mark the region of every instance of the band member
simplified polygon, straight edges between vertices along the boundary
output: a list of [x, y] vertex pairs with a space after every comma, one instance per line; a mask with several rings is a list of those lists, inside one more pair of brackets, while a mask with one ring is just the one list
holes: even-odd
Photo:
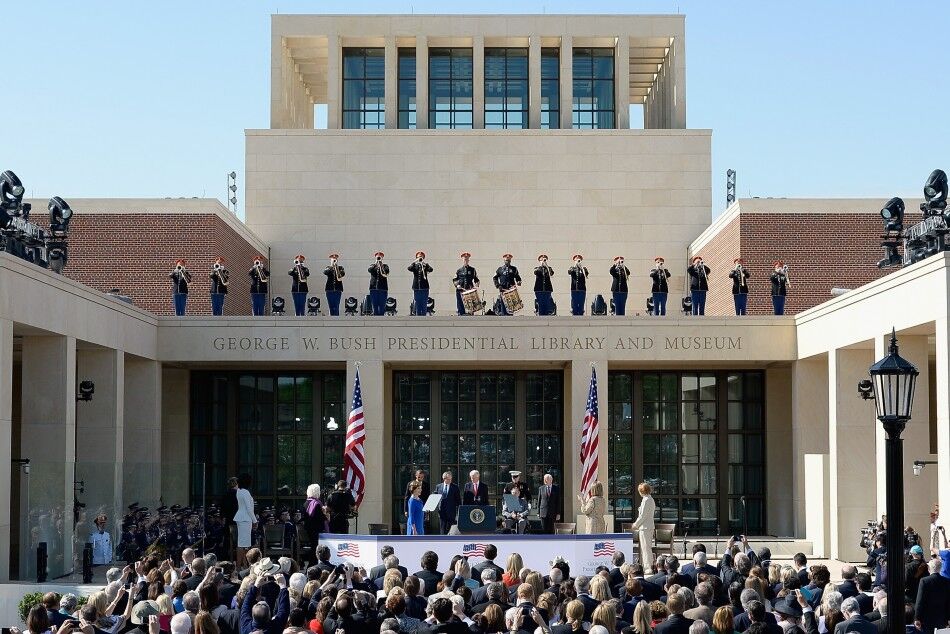
[[620, 316], [625, 315], [625, 307], [628, 291], [628, 279], [631, 271], [626, 267], [622, 256], [616, 256], [614, 259], [614, 264], [610, 269], [610, 273], [613, 279], [611, 287], [614, 303], [614, 309], [615, 315]]
[[534, 290], [538, 306], [538, 316], [545, 316], [554, 314], [554, 306], [552, 298], [553, 288], [551, 278], [554, 273], [553, 268], [547, 265], [548, 259], [548, 255], [543, 253], [538, 256], [539, 265], [535, 268], [534, 273], [536, 277]]
[[343, 288], [343, 279], [345, 275], [344, 267], [338, 265], [339, 254], [334, 252], [329, 255], [329, 264], [324, 270], [324, 274], [327, 278], [325, 289], [330, 316], [339, 316], [339, 311]]
[[263, 256], [259, 255], [254, 258], [252, 268], [248, 271], [251, 278], [251, 286], [252, 312], [254, 316], [263, 316], [265, 313], [265, 309], [269, 283], [269, 277], [270, 273], [264, 264], [264, 260]]
[[428, 274], [433, 272], [433, 268], [425, 260], [426, 254], [422, 251], [417, 251], [415, 255], [416, 259], [409, 265], [408, 270], [413, 273], [413, 277], [412, 288], [414, 297], [415, 311], [415, 316], [427, 316], [427, 305], [429, 294], [429, 288]]
[[304, 265], [305, 259], [305, 255], [299, 254], [294, 258], [292, 269], [288, 273], [293, 279], [291, 292], [294, 304], [296, 316], [304, 316], [306, 313], [306, 307], [308, 288], [309, 269]]
[[486, 485], [480, 482], [480, 473], [477, 469], [470, 472], [470, 481], [465, 484], [463, 495], [463, 505], [483, 505], [488, 504], [488, 490]]
[[210, 275], [211, 283], [211, 298], [212, 314], [216, 316], [222, 315], [225, 297], [228, 291], [229, 272], [224, 267], [224, 259], [218, 256], [214, 261]]
[[478, 287], [480, 282], [477, 276], [475, 268], [469, 265], [471, 254], [468, 252], [463, 252], [459, 255], [462, 261], [462, 266], [456, 272], [456, 277], [452, 280], [456, 288], [457, 310], [458, 315], [466, 315], [461, 295], [462, 291], [470, 290]]
[[517, 499], [517, 504], [509, 504], [508, 498], [503, 498], [502, 514], [504, 527], [518, 534], [523, 534], [527, 526], [527, 517], [530, 511], [527, 486], [520, 481], [521, 471], [510, 471], [512, 482], [505, 486], [505, 493]]
[[561, 521], [562, 505], [560, 486], [554, 485], [553, 476], [549, 473], [544, 475], [543, 484], [538, 491], [538, 505], [539, 515], [542, 521], [543, 527], [543, 532], [547, 534], [554, 534], [554, 523]]
[[[503, 265], [497, 269], [493, 279], [494, 285], [500, 292], [522, 284], [522, 280], [520, 274], [517, 268], [511, 264], [513, 257], [509, 252], [503, 255]], [[502, 301], [502, 315], [509, 315], [511, 314], [507, 309]]]
[[663, 257], [656, 257], [654, 269], [649, 273], [652, 281], [653, 314], [656, 316], [665, 316], [666, 312], [666, 307], [669, 290], [668, 283], [670, 276], [669, 270], [665, 269], [665, 261]]
[[370, 276], [369, 288], [371, 305], [375, 316], [380, 316], [384, 315], [386, 302], [388, 295], [388, 276], [390, 271], [388, 265], [383, 262], [384, 253], [379, 251], [374, 254], [376, 260], [368, 269]]
[[572, 315], [577, 316], [583, 316], [585, 309], [584, 307], [586, 299], [586, 280], [589, 274], [588, 269], [582, 265], [583, 257], [580, 253], [573, 256], [574, 266], [568, 270], [571, 280], [571, 307]]
[[748, 269], [744, 265], [744, 258], [734, 258], [734, 269], [730, 272], [729, 276], [732, 280], [732, 292], [734, 300], [736, 315], [747, 315], [746, 311], [748, 294], [748, 286], [747, 281], [750, 276]]
[[791, 284], [788, 278], [788, 267], [781, 261], [774, 261], [773, 266], [774, 270], [770, 277], [771, 283], [771, 291], [774, 315], [783, 315], [787, 291]]
[[692, 258], [691, 265], [687, 268], [687, 272], [690, 277], [690, 286], [692, 309], [692, 315], [704, 315], [706, 296], [708, 289], [708, 276], [710, 272], [709, 267], [705, 265], [701, 256], [696, 256]]
[[185, 266], [186, 261], [183, 259], [177, 259], [173, 270], [168, 276], [172, 280], [173, 290], [174, 309], [177, 316], [184, 316], [185, 314], [188, 291], [188, 285], [192, 280], [192, 276]]

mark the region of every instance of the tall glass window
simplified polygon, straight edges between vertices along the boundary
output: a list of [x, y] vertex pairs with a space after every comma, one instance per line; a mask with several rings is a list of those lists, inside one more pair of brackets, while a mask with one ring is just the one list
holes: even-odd
[[429, 127], [433, 129], [471, 129], [473, 125], [473, 61], [471, 48], [431, 48], [429, 52]]
[[574, 129], [615, 129], [614, 72], [614, 48], [573, 48], [573, 77], [572, 120]]
[[[392, 516], [396, 522], [404, 522], [404, 492], [406, 484], [412, 479], [417, 468], [423, 468], [428, 471], [430, 467], [432, 438], [431, 419], [432, 397], [431, 392], [432, 378], [429, 372], [402, 372], [395, 375], [394, 404], [394, 438], [392, 496]], [[438, 482], [440, 478], [433, 478], [430, 471], [429, 483]]]
[[563, 482], [561, 471], [562, 453], [563, 414], [564, 410], [562, 376], [556, 372], [530, 372], [525, 375], [526, 448], [525, 481], [539, 486], [545, 473], [551, 473], [556, 482]]
[[412, 48], [398, 48], [398, 67], [397, 71], [398, 81], [398, 129], [416, 129], [416, 123], [416, 50]]
[[385, 129], [385, 102], [384, 95], [385, 73], [384, 48], [343, 48], [343, 129]]
[[485, 129], [522, 129], [528, 127], [528, 48], [486, 48], [485, 53]]
[[546, 47], [541, 49], [541, 93], [540, 128], [545, 129], [555, 129], [560, 127], [560, 68], [559, 49], [555, 47]]
[[[644, 479], [652, 484], [657, 505], [656, 521], [677, 523], [695, 534], [714, 534], [717, 530], [763, 534], [766, 528], [764, 513], [764, 441], [762, 372], [751, 371], [682, 373], [610, 372], [609, 380], [608, 427], [610, 472], [608, 478], [609, 500], [617, 521], [632, 521], [640, 504], [635, 485]], [[741, 497], [746, 497], [746, 510], [741, 506]]]

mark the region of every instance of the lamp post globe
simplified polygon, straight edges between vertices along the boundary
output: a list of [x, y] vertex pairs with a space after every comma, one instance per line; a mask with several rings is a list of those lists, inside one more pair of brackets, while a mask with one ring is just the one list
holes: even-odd
[[[915, 366], [899, 355], [896, 334], [892, 328], [889, 354], [869, 368], [873, 389], [877, 417], [886, 432], [886, 448], [885, 457], [887, 530], [886, 534], [887, 576], [887, 596], [888, 606], [904, 606], [905, 576], [903, 522], [904, 515], [903, 450], [901, 435], [911, 416], [916, 382], [919, 372]], [[897, 634], [905, 631], [903, 609], [889, 609], [887, 615], [887, 632]]]

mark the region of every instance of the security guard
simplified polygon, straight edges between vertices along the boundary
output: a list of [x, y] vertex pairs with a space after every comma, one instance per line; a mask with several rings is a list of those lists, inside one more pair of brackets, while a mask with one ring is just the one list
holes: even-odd
[[173, 296], [175, 312], [176, 316], [185, 316], [187, 297], [189, 291], [188, 286], [192, 280], [192, 276], [185, 266], [186, 261], [183, 259], [177, 259], [173, 270], [168, 277], [172, 280], [173, 290]]
[[374, 316], [380, 316], [384, 315], [387, 297], [388, 297], [388, 276], [390, 272], [388, 265], [383, 262], [384, 253], [379, 251], [374, 254], [375, 262], [367, 269], [370, 275], [369, 292]]
[[568, 270], [571, 280], [571, 301], [572, 315], [577, 316], [583, 316], [585, 310], [584, 306], [586, 298], [586, 280], [589, 274], [588, 269], [582, 265], [583, 257], [581, 254], [573, 254], [574, 266]]
[[220, 257], [216, 257], [214, 261], [210, 275], [211, 285], [211, 296], [212, 314], [216, 316], [222, 315], [225, 301], [225, 297], [228, 292], [229, 273], [224, 266], [224, 260]]
[[554, 305], [552, 297], [553, 289], [551, 277], [554, 273], [553, 268], [547, 265], [548, 259], [548, 255], [543, 253], [538, 256], [539, 265], [535, 268], [534, 273], [536, 277], [535, 281], [534, 290], [538, 306], [538, 315], [543, 316], [552, 315], [554, 312]]
[[269, 277], [270, 273], [264, 264], [264, 260], [263, 256], [259, 255], [254, 258], [252, 266], [248, 273], [251, 278], [251, 285], [252, 313], [255, 317], [264, 315], [269, 283]]
[[291, 291], [294, 304], [296, 316], [305, 316], [307, 297], [309, 288], [308, 286], [309, 270], [304, 264], [305, 256], [299, 253], [294, 259], [292, 268], [288, 273], [293, 279]]
[[453, 281], [456, 288], [457, 312], [460, 316], [466, 314], [461, 296], [461, 292], [477, 288], [480, 282], [476, 273], [476, 269], [469, 264], [471, 254], [468, 252], [463, 252], [459, 255], [462, 261], [462, 266], [456, 271], [456, 275]]
[[665, 316], [669, 288], [668, 283], [670, 276], [669, 270], [665, 269], [665, 259], [660, 256], [655, 258], [655, 266], [650, 275], [652, 282], [653, 314], [656, 316]]
[[416, 259], [409, 265], [408, 270], [413, 273], [413, 279], [412, 286], [416, 316], [427, 316], [427, 305], [429, 294], [429, 288], [428, 274], [433, 272], [433, 268], [425, 260], [426, 254], [422, 251], [417, 251], [415, 255]]
[[342, 280], [345, 275], [344, 267], [338, 265], [339, 254], [334, 252], [329, 254], [329, 264], [324, 270], [324, 274], [327, 278], [325, 289], [330, 316], [339, 316], [339, 311], [343, 288], [343, 284]]
[[622, 256], [615, 256], [613, 265], [610, 269], [610, 273], [613, 279], [611, 287], [614, 303], [614, 314], [618, 316], [625, 316], [625, 307], [628, 291], [628, 281], [630, 274], [630, 270], [626, 267]]
[[736, 315], [746, 315], [748, 294], [748, 285], [747, 281], [750, 276], [749, 271], [744, 265], [745, 261], [742, 257], [734, 259], [734, 269], [730, 272], [729, 276], [732, 280], [732, 291], [734, 302]]
[[[513, 257], [509, 252], [503, 255], [503, 265], [497, 269], [493, 279], [494, 285], [500, 292], [522, 284], [522, 280], [520, 274], [517, 268], [511, 264]], [[502, 301], [501, 306], [501, 315], [509, 315], [510, 314]]]

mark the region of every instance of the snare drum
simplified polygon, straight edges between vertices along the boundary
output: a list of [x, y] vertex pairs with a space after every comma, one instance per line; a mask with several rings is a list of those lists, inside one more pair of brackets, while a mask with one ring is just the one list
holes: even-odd
[[523, 309], [524, 306], [519, 293], [517, 286], [514, 286], [501, 292], [501, 297], [506, 309], [509, 314], [513, 314]]
[[461, 291], [460, 294], [464, 310], [467, 315], [472, 315], [484, 309], [484, 305], [479, 296], [477, 288]]

